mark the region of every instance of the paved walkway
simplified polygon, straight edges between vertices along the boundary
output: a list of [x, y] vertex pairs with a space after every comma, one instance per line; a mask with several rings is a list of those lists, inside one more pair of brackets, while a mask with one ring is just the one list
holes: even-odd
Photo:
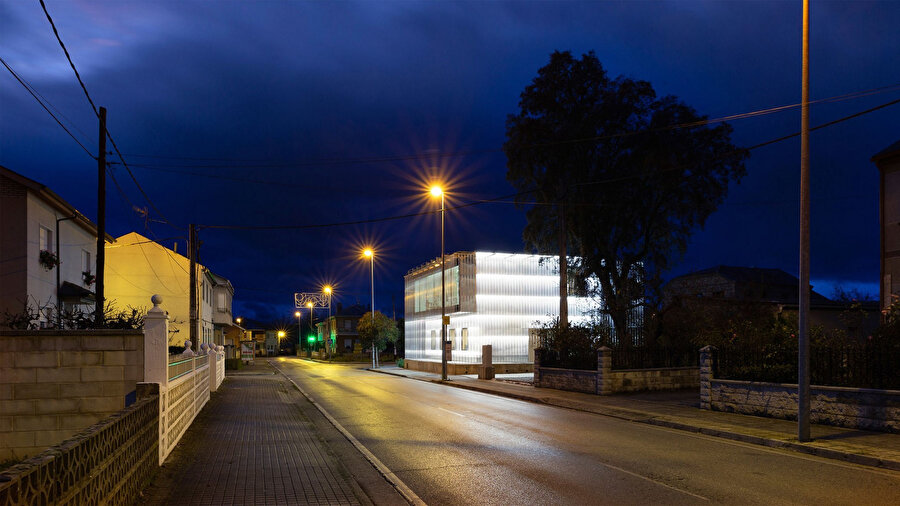
[[158, 505], [305, 504], [371, 504], [370, 499], [341, 463], [323, 434], [329, 422], [317, 423], [316, 417], [324, 418], [288, 380], [265, 362], [257, 361], [255, 365], [239, 371], [228, 371], [227, 379], [199, 415], [158, 473], [150, 487], [144, 492], [145, 502]]
[[[522, 375], [510, 375], [509, 379], [520, 381], [480, 380], [473, 376], [451, 376], [448, 385], [534, 402], [601, 414], [638, 422], [684, 430], [772, 447], [785, 448], [809, 454], [851, 462], [858, 464], [900, 470], [900, 435], [819, 425], [811, 425], [812, 442], [800, 443], [797, 438], [797, 423], [792, 421], [704, 410], [699, 409], [699, 393], [695, 391], [667, 392], [624, 395], [602, 396], [535, 387], [524, 381]], [[388, 366], [383, 366], [376, 371], [427, 381], [440, 382], [440, 375]]]

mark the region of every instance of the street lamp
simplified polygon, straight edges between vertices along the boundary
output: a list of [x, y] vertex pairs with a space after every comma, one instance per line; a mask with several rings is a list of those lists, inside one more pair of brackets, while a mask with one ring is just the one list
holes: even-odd
[[327, 295], [328, 299], [328, 316], [327, 325], [323, 327], [327, 334], [324, 337], [330, 361], [331, 357], [333, 345], [331, 338], [332, 331], [331, 330], [332, 325], [331, 318], [332, 287], [329, 285], [325, 285], [323, 288], [323, 292]]
[[277, 333], [278, 340], [277, 344], [277, 348], [275, 354], [276, 356], [280, 354], [281, 345], [281, 341], [285, 336], [286, 335], [285, 331], [281, 330], [280, 329]]
[[377, 367], [376, 363], [375, 342], [375, 314], [374, 291], [374, 253], [372, 249], [366, 248], [363, 252], [364, 256], [370, 259], [371, 294], [371, 304], [372, 328], [373, 332], [372, 353], [372, 363], [373, 369]]
[[444, 210], [445, 212], [444, 192], [440, 186], [435, 185], [431, 187], [430, 192], [432, 196], [441, 198], [441, 205], [440, 209], [441, 221], [441, 312], [441, 346], [442, 368], [442, 380], [447, 380], [447, 351], [446, 328], [447, 323], [445, 303], [445, 254], [444, 231]]
[[[301, 337], [301, 319], [302, 313], [299, 310], [295, 311], [294, 315], [298, 320], [298, 330], [297, 343], [298, 347], [300, 347]], [[299, 353], [300, 350], [298, 350], [298, 356], [300, 356]]]

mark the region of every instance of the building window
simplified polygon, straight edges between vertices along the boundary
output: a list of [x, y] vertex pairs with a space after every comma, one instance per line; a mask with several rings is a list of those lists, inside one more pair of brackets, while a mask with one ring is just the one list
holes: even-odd
[[456, 348], [457, 350], [457, 343], [456, 339], [457, 335], [456, 329], [449, 329], [449, 339], [451, 343], [451, 349], [455, 350]]
[[82, 250], [82, 272], [89, 273], [93, 271], [91, 263], [91, 256], [90, 251]]
[[40, 225], [39, 234], [39, 250], [44, 251], [44, 250], [54, 252], [53, 243], [53, 238], [52, 231], [48, 228]]
[[438, 347], [437, 346], [437, 334], [435, 330], [431, 330], [431, 349], [435, 351]]
[[219, 292], [217, 298], [218, 302], [217, 306], [219, 311], [226, 311], [226, 294], [223, 292]]
[[464, 328], [462, 329], [461, 330], [461, 350], [466, 351], [469, 349], [469, 345], [468, 341], [469, 335], [468, 328]]
[[352, 322], [349, 320], [344, 320], [344, 329], [347, 330], [351, 330]]

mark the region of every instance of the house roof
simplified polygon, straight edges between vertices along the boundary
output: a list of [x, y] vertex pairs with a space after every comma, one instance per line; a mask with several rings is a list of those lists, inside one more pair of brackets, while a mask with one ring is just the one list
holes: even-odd
[[[0, 176], [5, 177], [18, 184], [23, 186], [45, 202], [55, 208], [64, 215], [76, 217], [75, 222], [84, 229], [96, 237], [98, 231], [96, 225], [61, 197], [44, 185], [25, 176], [11, 170], [3, 166], [0, 166]], [[110, 243], [115, 242], [115, 239], [107, 233], [105, 236], [105, 241]]]
[[[735, 282], [748, 283], [756, 283], [769, 286], [783, 286], [795, 289], [799, 286], [799, 279], [792, 275], [780, 269], [733, 266], [720, 265], [715, 267], [693, 272], [674, 279], [694, 277], [703, 277], [711, 275], [718, 275]], [[810, 302], [825, 302], [830, 300], [820, 294], [811, 290]]]
[[900, 155], [900, 139], [894, 143], [872, 156], [871, 161], [876, 162], [895, 155]]

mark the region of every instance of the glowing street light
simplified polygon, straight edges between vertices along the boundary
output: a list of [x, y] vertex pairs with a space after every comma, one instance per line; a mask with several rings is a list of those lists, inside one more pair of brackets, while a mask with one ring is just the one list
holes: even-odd
[[444, 213], [445, 209], [444, 192], [440, 186], [435, 185], [430, 188], [430, 194], [434, 197], [440, 197], [441, 201], [440, 213], [441, 217], [441, 280], [441, 346], [442, 368], [442, 380], [447, 380], [447, 345], [446, 334], [447, 320], [445, 310], [445, 254], [444, 231]]
[[372, 249], [367, 248], [362, 252], [363, 256], [370, 259], [371, 294], [371, 301], [372, 309], [371, 307], [373, 336], [372, 351], [372, 367], [376, 369], [376, 360], [374, 332], [375, 328], [375, 315], [374, 292], [374, 253]]
[[328, 301], [328, 324], [324, 328], [326, 331], [327, 335], [324, 336], [325, 341], [327, 350], [328, 350], [329, 360], [331, 359], [331, 356], [333, 345], [331, 337], [332, 335], [331, 309], [332, 301], [332, 294], [333, 290], [330, 285], [324, 285], [323, 288], [323, 292], [327, 295]]

